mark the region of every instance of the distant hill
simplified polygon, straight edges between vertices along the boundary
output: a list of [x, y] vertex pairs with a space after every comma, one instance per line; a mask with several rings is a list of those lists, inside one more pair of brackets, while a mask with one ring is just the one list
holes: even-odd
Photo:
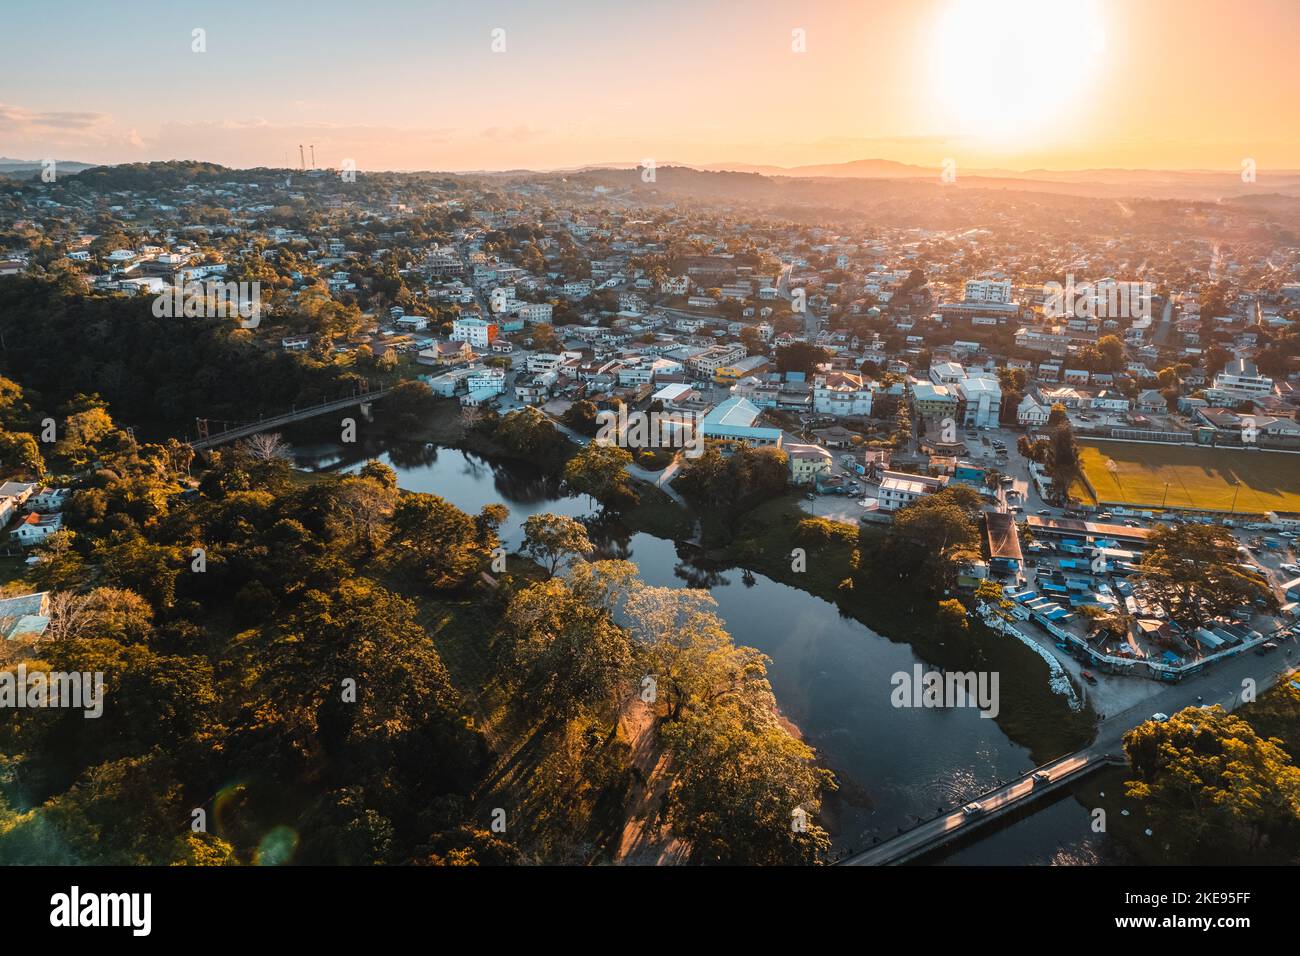
[[[39, 175], [43, 168], [43, 160], [28, 160], [0, 157], [0, 176], [16, 179], [28, 179]], [[56, 160], [56, 172], [60, 175], [68, 175], [75, 174], [94, 167], [96, 164], [65, 160]]]
[[[1256, 183], [1242, 182], [1239, 170], [1163, 170], [1104, 168], [1077, 170], [1048, 170], [964, 169], [958, 166], [956, 187], [991, 189], [1013, 189], [1101, 198], [1140, 198], [1215, 201], [1244, 196], [1265, 190], [1270, 193], [1300, 197], [1300, 170], [1259, 170]], [[842, 163], [786, 167], [740, 163], [671, 164], [703, 172], [726, 172], [796, 179], [860, 179], [934, 182], [939, 178], [941, 169], [880, 159], [865, 159]], [[581, 171], [634, 168], [634, 163], [616, 163], [582, 167]], [[659, 163], [660, 170], [670, 164]]]

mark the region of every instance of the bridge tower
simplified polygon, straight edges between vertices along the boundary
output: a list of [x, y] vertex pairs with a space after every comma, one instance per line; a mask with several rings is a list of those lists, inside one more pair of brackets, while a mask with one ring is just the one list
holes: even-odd
[[209, 436], [209, 431], [208, 420], [204, 418], [196, 418], [196, 426], [199, 440], [206, 440]]

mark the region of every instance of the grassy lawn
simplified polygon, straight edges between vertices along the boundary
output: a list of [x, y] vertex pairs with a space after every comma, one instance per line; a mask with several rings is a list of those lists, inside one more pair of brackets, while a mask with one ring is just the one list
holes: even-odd
[[[1081, 462], [1100, 504], [1122, 504], [1155, 508], [1166, 507], [1257, 513], [1300, 510], [1300, 457], [1282, 453], [1116, 442], [1079, 442]], [[1074, 487], [1073, 494], [1085, 501], [1092, 498], [1081, 484]]]

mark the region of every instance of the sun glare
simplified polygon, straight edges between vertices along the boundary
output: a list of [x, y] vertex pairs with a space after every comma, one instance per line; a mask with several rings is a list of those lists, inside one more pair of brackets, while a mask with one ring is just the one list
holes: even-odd
[[983, 139], [1021, 143], [1041, 133], [1068, 112], [1099, 73], [1105, 51], [1103, 21], [1096, 0], [953, 0], [936, 28], [936, 95], [941, 119], [952, 131]]

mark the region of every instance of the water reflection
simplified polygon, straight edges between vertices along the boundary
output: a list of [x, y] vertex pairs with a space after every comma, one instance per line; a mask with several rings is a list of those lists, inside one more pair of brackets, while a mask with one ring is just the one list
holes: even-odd
[[[1008, 740], [994, 721], [981, 719], [974, 709], [895, 708], [891, 703], [891, 675], [921, 662], [908, 645], [889, 641], [842, 613], [835, 605], [761, 575], [708, 563], [694, 546], [633, 532], [598, 511], [588, 497], [563, 495], [557, 481], [526, 464], [494, 462], [469, 452], [410, 443], [389, 447], [297, 448], [299, 465], [316, 470], [352, 472], [373, 456], [393, 466], [404, 489], [438, 494], [471, 514], [491, 503], [504, 503], [511, 513], [499, 532], [507, 548], [520, 546], [524, 521], [534, 513], [553, 512], [583, 521], [600, 557], [636, 561], [641, 577], [652, 586], [707, 588], [718, 602], [718, 611], [737, 642], [757, 648], [770, 658], [769, 677], [783, 713], [841, 779], [841, 793], [827, 804], [837, 849], [862, 848], [938, 811], [961, 803], [1031, 766], [1026, 750]], [[1087, 811], [1070, 797], [945, 858], [948, 863], [1048, 862], [1087, 836]]]

